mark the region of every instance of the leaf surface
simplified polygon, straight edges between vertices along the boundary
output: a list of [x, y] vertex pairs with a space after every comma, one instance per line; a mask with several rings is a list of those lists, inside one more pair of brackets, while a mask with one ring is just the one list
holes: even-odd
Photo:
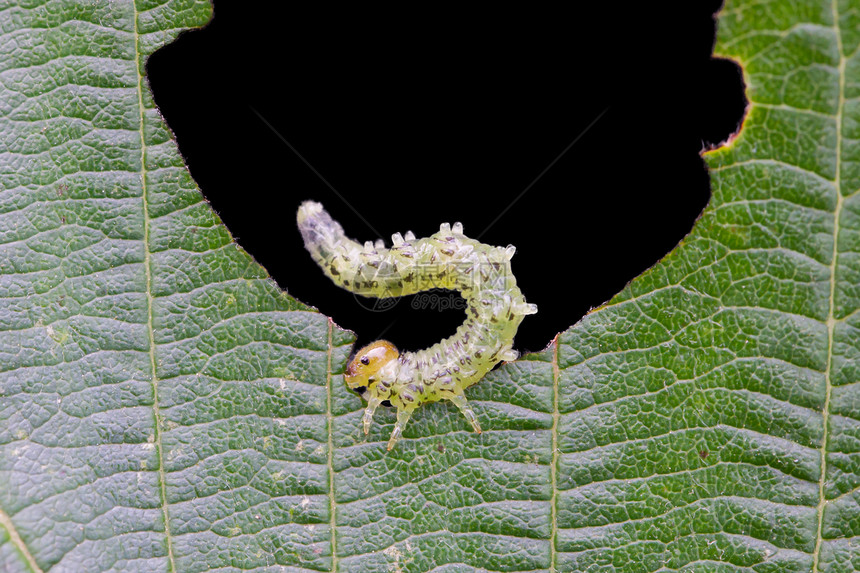
[[0, 569], [7, 571], [628, 571], [852, 571], [860, 567], [858, 337], [860, 290], [860, 6], [856, 0], [729, 1], [719, 16], [717, 53], [740, 62], [751, 103], [740, 134], [708, 156], [714, 197], [691, 233], [671, 254], [540, 352], [494, 371], [467, 393], [486, 431], [478, 436], [447, 402], [421, 407], [394, 452], [385, 453], [393, 413], [380, 411], [369, 438], [360, 433], [361, 400], [346, 389], [341, 376], [353, 336], [281, 291], [233, 240], [192, 182], [144, 83], [144, 58], [186, 28], [204, 25], [212, 11], [207, 2], [6, 4], [0, 12], [0, 373]]
[[2, 96], [0, 180], [0, 544], [0, 569], [6, 571], [201, 571], [229, 567], [253, 568], [276, 562], [294, 562], [322, 569], [330, 567], [327, 368], [343, 362], [351, 338], [319, 314], [288, 297], [233, 240], [193, 184], [143, 79], [145, 58], [185, 28], [205, 24], [212, 13], [208, 1], [124, 2], [6, 4], [2, 11]]

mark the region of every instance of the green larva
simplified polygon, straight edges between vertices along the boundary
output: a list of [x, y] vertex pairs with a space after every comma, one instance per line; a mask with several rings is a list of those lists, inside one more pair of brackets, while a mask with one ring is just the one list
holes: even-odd
[[411, 233], [392, 235], [392, 248], [386, 250], [381, 240], [361, 244], [346, 237], [342, 228], [317, 202], [307, 201], [299, 207], [297, 220], [306, 248], [325, 273], [339, 286], [363, 296], [383, 298], [404, 296], [437, 288], [458, 290], [467, 302], [466, 319], [454, 335], [421, 351], [400, 353], [393, 344], [381, 339], [359, 350], [348, 366], [344, 377], [349, 387], [363, 392], [367, 405], [363, 418], [363, 429], [367, 435], [375, 410], [386, 399], [397, 409], [396, 423], [387, 448], [392, 449], [413, 411], [422, 403], [449, 399], [460, 409], [477, 433], [482, 432], [477, 419], [463, 392], [477, 382], [499, 362], [515, 360], [519, 355], [512, 347], [513, 338], [524, 316], [537, 313], [537, 306], [526, 302], [511, 271], [510, 261], [516, 251], [512, 245], [505, 248], [487, 245], [464, 236], [462, 223], [442, 224], [439, 231], [428, 238], [418, 239]]

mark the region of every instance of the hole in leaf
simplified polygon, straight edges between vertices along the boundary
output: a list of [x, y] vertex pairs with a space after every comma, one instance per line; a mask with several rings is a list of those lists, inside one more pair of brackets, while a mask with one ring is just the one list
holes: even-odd
[[495, 245], [517, 245], [512, 268], [528, 302], [538, 304], [539, 314], [525, 318], [515, 342], [519, 350], [537, 350], [667, 254], [689, 231], [709, 198], [709, 179], [699, 152], [728, 138], [740, 123], [745, 105], [740, 73], [734, 63], [711, 58], [717, 2], [703, 2], [684, 7], [646, 4], [621, 10], [609, 2], [568, 13], [547, 8], [485, 11], [459, 6], [456, 12], [401, 6], [394, 27], [386, 10], [364, 6], [314, 13], [290, 3], [261, 11], [218, 0], [213, 21], [206, 29], [187, 33], [152, 57], [146, 70], [157, 101], [199, 186], [240, 244], [293, 296], [320, 309], [367, 343], [380, 333], [404, 349], [422, 348], [452, 333], [462, 320], [461, 312], [418, 311], [404, 300], [387, 312], [374, 312], [328, 280], [309, 258], [294, 224], [295, 211], [303, 199], [318, 199], [344, 226], [348, 234], [362, 242], [413, 229], [419, 238], [435, 232], [441, 222], [463, 221], [467, 235]]

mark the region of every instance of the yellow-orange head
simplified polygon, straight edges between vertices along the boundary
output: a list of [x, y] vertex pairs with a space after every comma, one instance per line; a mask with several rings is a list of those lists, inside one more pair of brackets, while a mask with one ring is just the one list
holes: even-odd
[[378, 340], [364, 347], [358, 351], [350, 362], [345, 373], [345, 380], [350, 389], [367, 388], [377, 381], [377, 374], [382, 367], [399, 357], [399, 352], [393, 344], [384, 340]]

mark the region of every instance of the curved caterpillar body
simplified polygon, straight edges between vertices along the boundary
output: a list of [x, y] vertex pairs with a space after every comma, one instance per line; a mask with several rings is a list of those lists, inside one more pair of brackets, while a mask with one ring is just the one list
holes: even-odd
[[361, 244], [346, 237], [341, 226], [317, 202], [305, 201], [298, 210], [297, 220], [306, 248], [325, 273], [338, 285], [357, 294], [372, 297], [398, 297], [438, 288], [458, 290], [467, 301], [466, 319], [453, 336], [418, 352], [399, 352], [390, 342], [379, 340], [359, 350], [346, 369], [345, 380], [350, 388], [362, 392], [368, 404], [363, 417], [363, 430], [367, 434], [376, 408], [387, 399], [397, 410], [397, 421], [387, 447], [392, 449], [413, 411], [422, 403], [449, 399], [461, 410], [476, 432], [482, 432], [477, 419], [465, 397], [464, 389], [474, 384], [499, 362], [515, 360], [519, 355], [512, 347], [513, 338], [523, 317], [538, 312], [535, 305], [526, 303], [511, 271], [510, 262], [516, 249], [490, 246], [464, 236], [462, 223], [442, 224], [439, 231], [428, 238], [418, 239], [410, 232], [392, 235], [393, 247], [385, 249], [382, 240]]

